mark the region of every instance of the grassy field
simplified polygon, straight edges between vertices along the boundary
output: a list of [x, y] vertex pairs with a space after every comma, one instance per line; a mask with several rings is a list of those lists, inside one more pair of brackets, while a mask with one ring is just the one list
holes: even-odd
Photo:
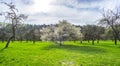
[[91, 45], [91, 43], [88, 43], [84, 41], [83, 44], [81, 44], [78, 42], [64, 42], [63, 46], [55, 45], [54, 43], [50, 42], [36, 42], [36, 44], [32, 44], [32, 42], [27, 42], [29, 43], [23, 42], [22, 43], [17, 41], [10, 44], [9, 48], [2, 50], [2, 49], [5, 45], [5, 43], [1, 43], [0, 41], [0, 66], [120, 66], [120, 41], [119, 44], [115, 46], [112, 41], [101, 41], [99, 44]]

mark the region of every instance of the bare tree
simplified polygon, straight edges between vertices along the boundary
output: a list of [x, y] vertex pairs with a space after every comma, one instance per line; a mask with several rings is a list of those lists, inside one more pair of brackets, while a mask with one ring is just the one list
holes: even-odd
[[114, 39], [115, 46], [116, 44], [117, 46], [117, 41], [119, 38], [119, 28], [118, 30], [119, 26], [118, 26], [120, 23], [120, 13], [119, 9], [116, 9], [116, 11], [109, 10], [103, 13], [103, 18], [99, 20], [101, 21], [98, 23], [103, 24], [105, 24], [111, 28], [112, 30], [113, 35]]
[[8, 11], [2, 13], [2, 15], [4, 15], [6, 20], [9, 20], [11, 22], [12, 26], [12, 35], [8, 38], [5, 48], [7, 48], [10, 42], [14, 37], [15, 39], [15, 33], [17, 25], [24, 21], [24, 20], [28, 17], [23, 14], [19, 14], [18, 12], [18, 9], [14, 7], [16, 6], [12, 4], [14, 3], [10, 2], [12, 3], [1, 2], [4, 4], [9, 7]]

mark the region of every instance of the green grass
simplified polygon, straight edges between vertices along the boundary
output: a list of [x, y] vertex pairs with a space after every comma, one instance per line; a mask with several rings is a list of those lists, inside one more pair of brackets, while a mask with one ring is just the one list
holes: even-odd
[[120, 41], [119, 44], [115, 46], [112, 41], [102, 41], [98, 44], [92, 45], [90, 41], [90, 43], [87, 43], [85, 40], [82, 45], [78, 42], [72, 42], [68, 41], [64, 42], [63, 46], [55, 45], [51, 42], [36, 42], [36, 44], [32, 44], [32, 42], [27, 42], [29, 43], [23, 42], [22, 43], [17, 41], [12, 43], [9, 46], [9, 48], [2, 50], [2, 49], [5, 45], [5, 43], [1, 43], [0, 41], [0, 66], [120, 66]]

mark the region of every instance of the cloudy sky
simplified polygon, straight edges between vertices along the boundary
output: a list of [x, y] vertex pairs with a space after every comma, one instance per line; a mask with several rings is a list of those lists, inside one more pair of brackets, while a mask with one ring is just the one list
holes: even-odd
[[[120, 6], [119, 3], [120, 5], [120, 0], [12, 0], [13, 3], [14, 3], [21, 13], [28, 15], [29, 15], [28, 19], [27, 19], [26, 23], [33, 24], [53, 24], [58, 23], [58, 20], [63, 20], [63, 19], [68, 21], [74, 24], [79, 25], [92, 24], [96, 24], [97, 20], [101, 18], [102, 16], [102, 14], [103, 10], [107, 10], [109, 9], [113, 10], [117, 7]], [[2, 12], [7, 9], [3, 4], [0, 4], [0, 12]], [[1, 1], [10, 2], [11, 0], [0, 0]], [[4, 17], [0, 17], [0, 21], [2, 22], [3, 18]]]

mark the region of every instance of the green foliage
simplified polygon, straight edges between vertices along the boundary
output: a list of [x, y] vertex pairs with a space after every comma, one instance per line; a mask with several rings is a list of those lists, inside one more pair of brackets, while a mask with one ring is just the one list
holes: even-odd
[[[75, 43], [72, 41], [66, 41], [63, 46], [54, 45], [54, 43], [52, 42], [36, 42], [36, 44], [32, 44], [32, 42], [28, 42], [27, 44], [24, 40], [22, 43], [17, 41], [16, 41], [12, 43], [11, 43], [9, 47], [6, 49], [2, 50], [3, 46], [4, 48], [5, 43], [1, 43], [0, 41], [0, 66], [118, 66], [120, 65], [119, 61], [120, 63], [120, 45], [115, 45], [114, 46], [112, 41], [100, 41], [100, 43], [93, 46], [92, 47], [91, 43], [92, 42], [88, 43], [85, 41], [83, 41], [83, 44], [80, 44], [79, 41], [76, 41]], [[120, 44], [120, 42], [118, 43], [119, 44]]]

